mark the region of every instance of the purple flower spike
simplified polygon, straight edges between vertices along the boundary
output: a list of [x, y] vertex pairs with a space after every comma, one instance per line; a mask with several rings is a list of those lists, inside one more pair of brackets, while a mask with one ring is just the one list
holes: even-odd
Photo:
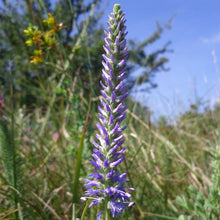
[[[94, 147], [91, 161], [90, 162], [94, 167], [94, 173], [90, 174], [87, 179], [85, 185], [87, 189], [85, 192], [86, 197], [82, 197], [82, 200], [91, 199], [89, 207], [102, 203], [103, 210], [97, 215], [97, 219], [99, 220], [109, 214], [114, 218], [121, 218], [120, 215], [123, 211], [134, 204], [131, 200], [131, 195], [126, 192], [133, 188], [126, 186], [128, 179], [126, 179], [126, 173], [119, 174], [117, 167], [125, 160], [124, 155], [126, 149], [123, 145], [125, 140], [123, 133], [126, 127], [122, 122], [126, 117], [126, 111], [127, 107], [124, 103], [128, 95], [127, 88], [128, 88], [124, 81], [127, 75], [127, 68], [126, 64], [129, 52], [126, 46], [125, 31], [126, 30], [124, 14], [121, 10], [119, 4], [114, 5], [113, 13], [110, 14], [108, 23], [108, 31], [105, 31], [105, 41], [103, 59], [102, 79], [100, 82], [102, 89], [100, 92], [102, 96], [101, 103], [101, 108], [99, 105], [98, 110], [99, 121], [97, 124], [98, 134], [96, 134], [97, 142], [93, 142]], [[110, 213], [105, 213], [106, 209]]]

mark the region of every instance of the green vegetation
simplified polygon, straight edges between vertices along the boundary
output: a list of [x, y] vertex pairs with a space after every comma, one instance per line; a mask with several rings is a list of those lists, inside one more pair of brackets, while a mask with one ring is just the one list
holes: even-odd
[[[103, 14], [98, 8], [100, 1], [93, 0], [91, 4], [87, 1], [59, 0], [55, 6], [46, 0], [25, 0], [21, 1], [3, 1], [0, 11], [1, 18], [0, 25], [0, 94], [3, 94], [5, 102], [0, 101], [0, 219], [36, 220], [40, 219], [51, 220], [55, 219], [62, 220], [76, 219], [81, 216], [85, 205], [79, 199], [84, 191], [84, 179], [90, 172], [91, 167], [89, 161], [92, 150], [92, 141], [95, 131], [96, 115], [99, 98], [99, 83], [101, 68], [101, 58], [103, 42], [103, 26], [98, 22]], [[147, 109], [129, 100], [129, 110], [127, 116], [128, 129], [126, 131], [126, 160], [122, 169], [127, 170], [130, 181], [130, 186], [136, 189], [133, 193], [133, 200], [137, 204], [124, 214], [123, 219], [211, 219], [219, 219], [220, 201], [220, 175], [219, 144], [220, 109], [217, 105], [213, 111], [208, 109], [200, 114], [196, 105], [176, 119], [175, 125], [171, 124], [163, 117], [156, 123], [150, 122], [150, 115]], [[145, 48], [161, 37], [164, 29], [160, 26], [149, 38], [139, 43], [130, 40], [129, 45], [131, 52], [129, 63], [130, 88], [138, 84], [146, 83], [146, 89], [150, 89], [156, 86], [153, 82], [153, 77], [169, 61], [165, 56], [168, 49], [166, 45], [151, 54], [146, 54]], [[91, 220], [96, 219], [97, 210], [88, 208], [85, 218]], [[143, 74], [137, 78], [132, 77], [133, 69], [143, 67]]]

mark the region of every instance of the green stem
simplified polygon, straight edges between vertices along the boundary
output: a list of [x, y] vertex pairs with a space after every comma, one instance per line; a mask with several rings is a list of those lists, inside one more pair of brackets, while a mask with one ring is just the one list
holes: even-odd
[[73, 7], [71, 1], [72, 0], [68, 0], [71, 11], [71, 12], [74, 16], [74, 12]]
[[106, 208], [105, 215], [105, 220], [110, 220], [109, 214], [107, 209]]
[[[11, 66], [9, 66], [10, 70], [9, 72], [10, 82], [10, 96], [11, 104], [10, 102], [11, 118], [11, 130], [10, 128], [11, 136], [11, 146], [13, 158], [13, 183], [12, 183], [14, 188], [17, 189], [17, 182], [16, 161], [16, 154], [14, 140], [14, 99], [13, 82], [12, 75]], [[18, 207], [18, 198], [17, 193], [14, 189], [13, 195], [14, 193], [14, 199], [15, 209], [19, 208]], [[19, 218], [18, 212], [15, 212], [15, 219], [18, 220]]]
[[[84, 144], [84, 140], [87, 127], [88, 123], [89, 115], [91, 107], [91, 95], [89, 95], [89, 104], [88, 108], [85, 122], [83, 130], [81, 136], [80, 140], [79, 145], [77, 156], [76, 166], [75, 170], [75, 174], [74, 183], [72, 189], [73, 197], [72, 201], [75, 205], [78, 201], [78, 197], [77, 199], [79, 185], [80, 171], [81, 165], [82, 155]], [[83, 212], [83, 215], [85, 215], [85, 213], [88, 207], [88, 202]]]
[[88, 199], [86, 203], [86, 205], [81, 216], [81, 220], [83, 220], [85, 216], [87, 210], [91, 200], [92, 199]]
[[105, 201], [105, 220], [110, 220], [110, 218], [108, 210], [108, 201]]
[[73, 203], [77, 203], [78, 201], [78, 197], [77, 199], [79, 185], [80, 171], [81, 165], [82, 155], [84, 144], [84, 140], [87, 127], [88, 123], [89, 117], [91, 106], [91, 96], [90, 94], [89, 100], [89, 104], [88, 108], [85, 122], [84, 126], [79, 143], [79, 147], [78, 149], [76, 165], [75, 170], [75, 174], [74, 183], [72, 188], [73, 198]]
[[43, 9], [45, 14], [47, 15], [48, 13], [44, 3], [42, 0], [39, 0], [39, 3], [40, 5]]

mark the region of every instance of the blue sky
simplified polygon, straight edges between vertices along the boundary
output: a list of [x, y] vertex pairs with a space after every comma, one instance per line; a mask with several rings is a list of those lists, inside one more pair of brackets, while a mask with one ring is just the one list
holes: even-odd
[[149, 1], [145, 0], [131, 1], [119, 0], [117, 1], [111, 0], [106, 8], [104, 19], [108, 19], [107, 15], [111, 12], [114, 4], [117, 3], [121, 4], [122, 10], [126, 12], [128, 34], [128, 38], [138, 41], [144, 40], [152, 34], [156, 27], [156, 21], [163, 25], [173, 16], [175, 16], [172, 23], [172, 28], [164, 32], [161, 39], [154, 44], [153, 48], [147, 48], [145, 52], [149, 52], [154, 48], [159, 48], [164, 45], [167, 41], [171, 41], [170, 49], [174, 52], [166, 54], [170, 61], [166, 66], [170, 68], [170, 71], [158, 73], [154, 80], [158, 84], [158, 88], [153, 90], [150, 94], [146, 93], [135, 94], [135, 98], [142, 101], [148, 105], [154, 113], [154, 118], [161, 114], [165, 115], [171, 118], [181, 112], [183, 112], [189, 108], [190, 104], [195, 102], [199, 98], [203, 102], [212, 106], [218, 101], [218, 97], [220, 90], [220, 77], [218, 60], [220, 60], [220, 0], [159, 0]]

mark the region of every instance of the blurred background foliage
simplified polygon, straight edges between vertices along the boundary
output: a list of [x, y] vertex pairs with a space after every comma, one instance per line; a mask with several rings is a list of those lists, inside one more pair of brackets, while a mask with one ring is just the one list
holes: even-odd
[[[102, 1], [96, 0], [86, 4], [84, 1], [73, 1], [67, 0], [54, 2], [41, 0], [37, 1], [25, 1], [2, 1], [0, 11], [1, 19], [0, 28], [1, 26], [0, 36], [1, 40], [0, 44], [1, 52], [0, 66], [1, 86], [9, 85], [9, 72], [13, 70], [13, 84], [17, 94], [22, 94], [21, 104], [27, 104], [38, 103], [35, 94], [40, 86], [40, 82], [45, 86], [55, 73], [57, 82], [63, 70], [68, 71], [68, 76], [72, 78], [77, 77], [78, 81], [83, 89], [98, 88], [97, 86], [100, 77], [102, 53], [103, 53], [104, 26], [99, 21], [104, 12], [100, 8]], [[130, 60], [130, 75], [134, 69], [143, 67], [143, 74], [138, 79], [135, 77], [129, 77], [129, 82], [132, 88], [136, 83], [140, 84], [148, 81], [148, 89], [155, 86], [151, 80], [154, 73], [163, 68], [168, 59], [162, 55], [167, 52], [167, 45], [149, 54], [146, 53], [145, 48], [160, 38], [164, 29], [158, 25], [155, 32], [143, 42], [137, 43], [130, 39], [129, 42], [129, 48], [131, 51]], [[31, 36], [27, 37], [23, 31], [28, 29], [34, 31], [36, 36]], [[36, 62], [37, 53], [44, 53], [38, 59], [40, 65], [31, 65]], [[27, 87], [27, 84], [34, 90], [31, 94]], [[32, 63], [30, 63], [30, 57], [32, 57]], [[24, 95], [26, 90], [29, 94]], [[34, 49], [36, 53], [33, 53]], [[97, 94], [97, 91], [93, 91]]]
[[[97, 119], [96, 112], [99, 101], [99, 85], [105, 25], [99, 21], [104, 13], [102, 5], [107, 2], [99, 0], [84, 1], [80, 0], [28, 0], [10, 1], [2, 0], [0, 6], [0, 144], [1, 153], [0, 174], [0, 219], [74, 219], [81, 216], [84, 204], [78, 200], [83, 191], [83, 178], [92, 170], [89, 161], [92, 150], [91, 143], [95, 135], [95, 126]], [[219, 196], [214, 197], [212, 193], [218, 191], [218, 150], [219, 142], [218, 138], [220, 109], [217, 105], [214, 110], [207, 109], [202, 113], [198, 111], [200, 103], [191, 106], [190, 110], [177, 118], [172, 125], [163, 115], [157, 122], [152, 122], [150, 109], [129, 99], [129, 109], [127, 119], [128, 128], [126, 132], [127, 149], [126, 162], [121, 169], [127, 170], [131, 186], [137, 189], [132, 195], [137, 205], [123, 215], [123, 219], [195, 219], [200, 217], [208, 219], [218, 219]], [[158, 24], [155, 31], [142, 42], [138, 43], [128, 38], [128, 45], [130, 52], [128, 78], [130, 92], [134, 92], [140, 88], [147, 93], [157, 86], [152, 78], [162, 70], [167, 70], [168, 62], [167, 54], [170, 50], [170, 42], [151, 53], [147, 53], [147, 47], [162, 37], [164, 30], [170, 28], [170, 21], [163, 27]], [[83, 148], [80, 176], [76, 176], [78, 148]], [[206, 214], [193, 205], [194, 200], [202, 208], [208, 201], [212, 201]], [[77, 198], [73, 202], [73, 184], [77, 177], [79, 181]], [[88, 210], [87, 219], [95, 219], [97, 209]], [[142, 69], [141, 74], [135, 75], [136, 69]], [[209, 165], [214, 160], [214, 168]], [[191, 191], [187, 189], [191, 185]], [[214, 185], [214, 189], [209, 186]]]

